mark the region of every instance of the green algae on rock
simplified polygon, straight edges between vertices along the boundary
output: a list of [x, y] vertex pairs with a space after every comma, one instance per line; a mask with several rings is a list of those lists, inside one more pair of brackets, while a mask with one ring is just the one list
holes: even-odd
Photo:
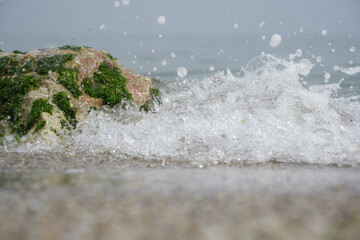
[[12, 134], [19, 138], [25, 135], [37, 135], [50, 142], [52, 138], [66, 135], [68, 130], [75, 128], [78, 123], [86, 119], [91, 109], [100, 109], [104, 104], [113, 107], [126, 101], [138, 106], [140, 110], [150, 111], [157, 104], [161, 103], [160, 91], [152, 87], [150, 79], [134, 72], [120, 64], [112, 55], [104, 51], [92, 49], [88, 47], [81, 47], [66, 45], [62, 47], [38, 50], [27, 52], [21, 52], [16, 50], [12, 53], [0, 52], [0, 139]]
[[82, 85], [85, 91], [85, 93], [92, 97], [102, 99], [103, 103], [112, 107], [116, 104], [121, 103], [123, 99], [126, 100], [131, 100], [132, 96], [126, 87], [126, 78], [122, 74], [119, 68], [113, 67], [106, 63], [102, 63], [99, 67], [97, 71], [93, 73], [93, 77], [84, 79]]

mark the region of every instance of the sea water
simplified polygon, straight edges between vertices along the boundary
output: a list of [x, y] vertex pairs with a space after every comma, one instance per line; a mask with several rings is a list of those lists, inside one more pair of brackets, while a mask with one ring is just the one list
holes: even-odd
[[[51, 238], [92, 239], [168, 239], [170, 235], [180, 239], [236, 239], [243, 237], [251, 239], [334, 239], [341, 238], [356, 239], [359, 235], [360, 187], [360, 76], [359, 39], [354, 36], [336, 37], [329, 34], [314, 36], [299, 31], [297, 35], [241, 36], [169, 36], [165, 34], [143, 35], [122, 34], [111, 36], [85, 36], [70, 43], [107, 50], [122, 63], [134, 70], [151, 78], [155, 87], [159, 88], [162, 94], [162, 103], [149, 113], [139, 112], [137, 107], [129, 106], [126, 111], [119, 107], [90, 112], [89, 119], [78, 124], [77, 129], [64, 141], [51, 144], [34, 139], [19, 143], [10, 140], [0, 148], [0, 239], [47, 239]], [[5, 40], [5, 52], [20, 48], [24, 51], [67, 44], [73, 39], [64, 37], [52, 45], [48, 40], [33, 36], [25, 41]]]
[[152, 78], [154, 85], [161, 90], [163, 103], [150, 113], [139, 112], [136, 108], [131, 107], [125, 111], [116, 108], [98, 112], [91, 112], [87, 120], [79, 124], [78, 130], [70, 136], [67, 143], [52, 144], [28, 142], [24, 144], [2, 146], [2, 151], [41, 151], [66, 150], [76, 152], [85, 149], [94, 153], [108, 152], [116, 156], [133, 157], [145, 159], [171, 159], [175, 161], [188, 161], [196, 164], [241, 163], [246, 164], [275, 162], [305, 164], [343, 165], [358, 166], [360, 158], [360, 53], [357, 38], [349, 35], [344, 39], [334, 36], [283, 36], [276, 44], [272, 43], [281, 36], [275, 35], [268, 41], [254, 37], [220, 36], [213, 38], [205, 36], [116, 36], [108, 38], [108, 43], [94, 40], [95, 47], [104, 47], [123, 63], [134, 70]]

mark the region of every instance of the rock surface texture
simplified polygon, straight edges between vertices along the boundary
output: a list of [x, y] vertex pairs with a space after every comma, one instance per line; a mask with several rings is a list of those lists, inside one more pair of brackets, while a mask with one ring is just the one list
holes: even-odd
[[18, 139], [35, 134], [47, 140], [62, 136], [76, 127], [77, 123], [86, 119], [90, 110], [99, 109], [104, 105], [111, 107], [121, 104], [128, 103], [138, 106], [140, 111], [150, 111], [154, 106], [155, 102], [160, 103], [161, 100], [159, 90], [152, 88], [150, 79], [132, 71], [121, 64], [107, 52], [86, 47], [67, 46], [33, 51], [25, 53], [18, 51], [11, 53], [0, 52], [0, 140], [9, 135], [14, 136]]

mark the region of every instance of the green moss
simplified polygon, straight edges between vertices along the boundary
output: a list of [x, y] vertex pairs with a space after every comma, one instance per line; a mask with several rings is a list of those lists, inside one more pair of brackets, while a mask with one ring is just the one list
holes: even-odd
[[47, 121], [43, 120], [38, 124], [37, 124], [35, 128], [35, 132], [36, 132], [44, 128], [46, 124], [46, 122]]
[[4, 76], [5, 74], [6, 76], [5, 67], [7, 65], [11, 58], [7, 56], [3, 56], [5, 57], [1, 57], [0, 60], [0, 77]]
[[0, 139], [4, 137], [5, 135], [5, 129], [4, 128], [0, 126]]
[[37, 61], [37, 67], [36, 72], [39, 74], [43, 75], [48, 74], [49, 71], [55, 72], [59, 72], [63, 69], [63, 65], [67, 62], [74, 59], [76, 55], [72, 54], [66, 54], [64, 55], [58, 55], [50, 56], [46, 56], [42, 58]]
[[[73, 130], [72, 129], [68, 123], [67, 121], [62, 119], [61, 121], [60, 119], [61, 128], [64, 129], [64, 128], [69, 131]], [[75, 126], [71, 126], [74, 128], [75, 128]]]
[[151, 100], [146, 101], [143, 105], [140, 106], [140, 111], [145, 111], [147, 114], [150, 111], [154, 111], [155, 105], [156, 104], [160, 105], [161, 103], [162, 105], [162, 99], [161, 92], [156, 88], [151, 88], [150, 91], [151, 96]]
[[83, 48], [79, 46], [69, 45], [65, 45], [63, 46], [58, 48], [58, 49], [63, 50], [71, 50], [76, 52], [80, 52], [82, 49]]
[[26, 52], [23, 52], [18, 50], [14, 50], [13, 53], [16, 54], [26, 54]]
[[0, 52], [2, 52], [4, 51], [0, 49]]
[[56, 135], [56, 136], [60, 136], [60, 132], [59, 134], [56, 129], [52, 128], [50, 130], [54, 132]]
[[47, 100], [43, 99], [38, 99], [33, 102], [33, 103], [29, 118], [24, 127], [21, 127], [19, 130], [20, 135], [24, 135], [25, 134], [32, 129], [39, 120], [41, 118], [41, 114], [45, 112], [50, 113], [48, 114], [52, 115], [53, 109], [53, 107]]
[[66, 119], [69, 120], [75, 120], [76, 118], [77, 109], [76, 108], [72, 108], [70, 104], [70, 100], [66, 93], [64, 92], [59, 92], [53, 96], [53, 101], [63, 113]]
[[77, 84], [78, 78], [78, 73], [76, 69], [63, 69], [60, 73], [60, 75], [58, 79], [60, 84], [64, 86], [67, 90], [69, 90], [74, 97], [77, 98], [82, 95], [82, 93], [79, 88], [79, 85]]
[[19, 63], [19, 61], [14, 58], [12, 58], [8, 56], [5, 56], [0, 58], [0, 77], [5, 76], [11, 76], [15, 74], [17, 70]]
[[21, 116], [21, 107], [24, 95], [31, 90], [37, 89], [43, 80], [36, 78], [32, 76], [24, 76], [20, 77], [6, 78], [0, 81], [0, 106], [2, 106], [0, 109], [0, 118], [3, 119], [10, 115], [10, 120], [13, 124], [17, 123]]
[[152, 100], [156, 102], [156, 103], [160, 105], [161, 103], [162, 105], [162, 97], [160, 92], [159, 89], [155, 88], [151, 88], [150, 91], [151, 96]]
[[127, 80], [122, 74], [119, 68], [115, 67], [112, 67], [105, 63], [100, 65], [99, 70], [94, 73], [92, 78], [87, 78], [83, 80], [82, 85], [86, 93], [92, 97], [102, 99], [104, 104], [106, 104], [112, 107], [117, 104], [122, 102], [123, 99], [128, 100], [132, 99], [131, 93], [127, 90], [126, 85]]
[[88, 112], [92, 111], [92, 110], [96, 111], [100, 110], [96, 108], [98, 107], [94, 106], [90, 106], [88, 110]]
[[117, 59], [113, 57], [110, 53], [106, 52], [105, 54], [113, 61], [117, 60]]
[[75, 54], [66, 54], [62, 55], [48, 55], [38, 60], [32, 60], [26, 63], [22, 68], [24, 73], [32, 72], [36, 72], [41, 75], [45, 75], [49, 73], [49, 71], [55, 72], [59, 72], [63, 70], [64, 66], [63, 65], [67, 62], [74, 59], [75, 58]]

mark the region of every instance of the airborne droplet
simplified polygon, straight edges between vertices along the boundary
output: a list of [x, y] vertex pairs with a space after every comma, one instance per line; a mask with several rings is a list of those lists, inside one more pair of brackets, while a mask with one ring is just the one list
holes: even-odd
[[114, 5], [115, 7], [119, 7], [120, 6], [120, 2], [118, 1], [114, 1]]
[[165, 17], [163, 16], [159, 16], [157, 20], [157, 23], [160, 27], [160, 25], [164, 25], [166, 21]]
[[177, 75], [182, 78], [186, 76], [187, 74], [187, 69], [184, 67], [179, 67], [177, 70]]
[[270, 46], [274, 48], [278, 46], [281, 42], [282, 38], [279, 34], [274, 34], [271, 38], [269, 44]]
[[122, 2], [124, 5], [128, 5], [130, 2], [130, 0], [122, 0]]

